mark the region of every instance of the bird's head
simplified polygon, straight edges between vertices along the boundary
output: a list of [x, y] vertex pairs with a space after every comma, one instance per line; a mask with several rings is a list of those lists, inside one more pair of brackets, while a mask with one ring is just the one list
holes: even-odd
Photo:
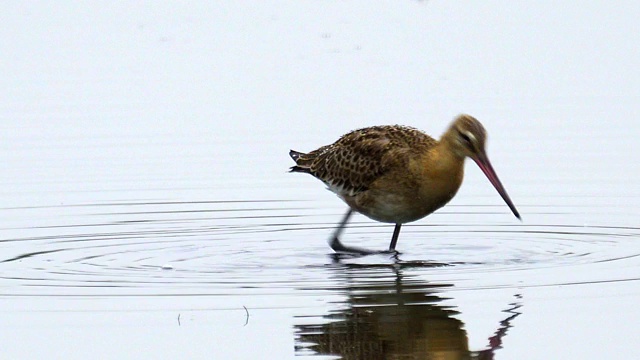
[[487, 156], [485, 147], [487, 135], [486, 131], [481, 123], [473, 117], [465, 114], [461, 114], [451, 124], [449, 128], [442, 137], [442, 141], [446, 142], [453, 153], [462, 158], [468, 157], [474, 160], [496, 189], [516, 217], [520, 220], [520, 215], [510, 199], [506, 191], [500, 181]]

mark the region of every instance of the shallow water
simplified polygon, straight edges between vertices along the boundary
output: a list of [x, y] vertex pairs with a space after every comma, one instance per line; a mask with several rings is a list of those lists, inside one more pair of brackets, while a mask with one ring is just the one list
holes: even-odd
[[[508, 9], [484, 3], [462, 5], [416, 2], [391, 4], [290, 2], [285, 9], [265, 1], [250, 7], [233, 3], [185, 8], [112, 8], [14, 5], [2, 15], [5, 25], [30, 32], [1, 32], [9, 71], [0, 104], [1, 129], [0, 284], [2, 358], [180, 358], [269, 359], [304, 358], [385, 359], [416, 358], [452, 359], [635, 358], [640, 348], [636, 344], [640, 287], [640, 176], [638, 143], [638, 45], [634, 36], [637, 8], [586, 7], [579, 9], [515, 7]], [[489, 131], [489, 156], [524, 220], [518, 222], [473, 162], [467, 164], [465, 182], [453, 202], [429, 217], [403, 227], [396, 256], [335, 257], [325, 243], [346, 207], [311, 176], [287, 173], [289, 147], [304, 152], [330, 142], [351, 129], [372, 124], [399, 123], [415, 126], [437, 136], [459, 111], [477, 116]], [[393, 227], [355, 215], [343, 238], [346, 244], [375, 249], [387, 247]], [[609, 57], [583, 57], [595, 47]]]

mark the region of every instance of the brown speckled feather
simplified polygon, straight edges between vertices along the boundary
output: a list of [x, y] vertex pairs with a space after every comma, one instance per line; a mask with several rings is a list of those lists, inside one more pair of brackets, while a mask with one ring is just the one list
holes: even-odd
[[346, 195], [353, 196], [367, 189], [372, 182], [391, 169], [397, 166], [405, 165], [412, 155], [418, 155], [436, 144], [435, 140], [426, 134], [414, 128], [397, 125], [392, 126], [376, 126], [356, 130], [344, 135], [333, 144], [321, 147], [307, 154], [292, 151], [290, 155], [295, 160], [297, 165], [291, 168], [291, 172], [306, 172], [321, 180], [333, 191], [340, 195]]

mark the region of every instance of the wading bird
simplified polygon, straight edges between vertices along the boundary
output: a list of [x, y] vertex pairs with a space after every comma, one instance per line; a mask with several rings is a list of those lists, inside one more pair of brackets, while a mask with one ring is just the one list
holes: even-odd
[[330, 247], [338, 253], [372, 254], [377, 252], [342, 245], [339, 238], [354, 211], [381, 222], [394, 223], [395, 227], [388, 250], [382, 252], [394, 252], [402, 224], [419, 220], [445, 205], [453, 198], [462, 183], [464, 170], [464, 160], [468, 157], [474, 160], [490, 181], [516, 217], [520, 216], [490, 163], [485, 151], [486, 131], [479, 121], [468, 115], [458, 115], [438, 141], [414, 128], [398, 125], [369, 127], [349, 132], [332, 144], [307, 153], [291, 150], [289, 154], [296, 163], [289, 171], [311, 174], [326, 184], [329, 190], [338, 195], [349, 207], [330, 239]]

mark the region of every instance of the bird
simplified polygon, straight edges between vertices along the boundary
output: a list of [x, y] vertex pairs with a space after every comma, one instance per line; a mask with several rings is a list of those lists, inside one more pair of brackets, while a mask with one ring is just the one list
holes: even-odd
[[[465, 158], [471, 158], [481, 169], [515, 216], [520, 219], [520, 215], [494, 170], [486, 152], [487, 131], [477, 119], [466, 114], [456, 116], [438, 140], [415, 128], [401, 125], [386, 125], [361, 128], [345, 134], [335, 142], [307, 153], [290, 150], [289, 155], [297, 165], [290, 167], [289, 172], [307, 173], [322, 181], [327, 187], [348, 205], [348, 209], [329, 239], [329, 244], [335, 253], [347, 253], [364, 255], [376, 253], [397, 253], [396, 246], [402, 225], [422, 219], [445, 205], [455, 196], [463, 181]], [[354, 211], [379, 222], [395, 224], [388, 250], [376, 251], [344, 245], [339, 239]]]

